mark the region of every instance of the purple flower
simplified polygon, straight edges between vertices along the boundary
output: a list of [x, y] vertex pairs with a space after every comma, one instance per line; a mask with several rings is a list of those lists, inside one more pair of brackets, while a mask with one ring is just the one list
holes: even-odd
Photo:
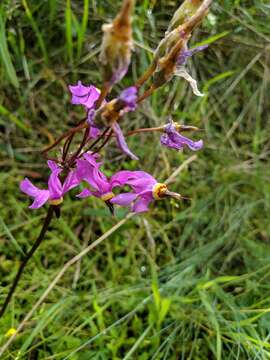
[[149, 210], [149, 206], [152, 201], [161, 199], [166, 196], [171, 196], [176, 197], [180, 199], [181, 195], [169, 192], [165, 184], [158, 183], [154, 177], [147, 173], [143, 171], [121, 171], [112, 176], [111, 181], [112, 186], [119, 186], [123, 183], [130, 186], [133, 192], [122, 194], [117, 195], [109, 201], [114, 204], [117, 204], [123, 206], [127, 206], [132, 205], [132, 212], [139, 213], [146, 212]]
[[164, 128], [165, 135], [164, 133], [160, 138], [160, 140], [161, 144], [167, 147], [179, 150], [183, 149], [187, 145], [191, 150], [196, 151], [200, 150], [203, 146], [203, 141], [201, 140], [195, 142], [180, 134], [177, 130], [174, 122], [172, 120], [171, 122], [167, 124]]
[[34, 199], [34, 201], [30, 207], [32, 209], [36, 209], [42, 207], [48, 200], [51, 205], [59, 205], [63, 200], [64, 194], [73, 188], [79, 185], [79, 181], [77, 177], [76, 171], [71, 171], [66, 178], [63, 184], [60, 182], [59, 176], [62, 170], [56, 163], [52, 161], [48, 161], [48, 165], [51, 171], [51, 174], [48, 181], [48, 189], [40, 189], [32, 184], [30, 180], [26, 177], [20, 184], [20, 190]]
[[97, 126], [94, 121], [95, 115], [96, 115], [96, 111], [93, 109], [92, 109], [88, 111], [87, 122], [89, 126], [89, 138], [95, 139], [99, 137], [101, 135], [101, 131]]
[[137, 87], [133, 86], [122, 91], [119, 97], [119, 99], [123, 101], [125, 104], [125, 112], [134, 111], [135, 111], [137, 106], [137, 102], [138, 94], [137, 96], [138, 91]]
[[96, 88], [96, 87], [92, 85], [88, 86], [84, 86], [79, 80], [77, 85], [69, 85], [69, 89], [72, 95], [71, 103], [77, 105], [82, 105], [86, 107], [88, 110], [93, 109], [95, 103], [98, 99], [100, 95], [100, 90]]
[[84, 189], [77, 197], [83, 198], [88, 197], [92, 195], [103, 199], [103, 197], [109, 197], [109, 193], [111, 196], [111, 188], [109, 183], [105, 175], [99, 170], [101, 163], [96, 163], [96, 159], [93, 155], [89, 154], [84, 154], [84, 160], [77, 160], [77, 175], [79, 179], [87, 182], [90, 186], [92, 190]]

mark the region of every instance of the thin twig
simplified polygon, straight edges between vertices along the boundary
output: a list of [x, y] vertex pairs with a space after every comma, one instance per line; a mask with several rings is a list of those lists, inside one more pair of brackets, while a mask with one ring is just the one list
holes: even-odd
[[2, 317], [8, 305], [17, 286], [25, 268], [28, 262], [31, 258], [40, 245], [44, 238], [53, 217], [54, 211], [54, 207], [50, 206], [48, 210], [46, 218], [45, 218], [43, 226], [39, 235], [37, 239], [21, 264], [11, 287], [0, 312], [0, 318]]

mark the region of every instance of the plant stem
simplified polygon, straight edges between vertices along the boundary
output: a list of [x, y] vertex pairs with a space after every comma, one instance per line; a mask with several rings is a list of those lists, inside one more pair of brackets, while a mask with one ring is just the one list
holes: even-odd
[[49, 226], [53, 218], [54, 212], [54, 206], [50, 206], [48, 210], [46, 218], [45, 218], [43, 226], [37, 239], [21, 264], [15, 278], [7, 296], [0, 312], [0, 318], [3, 316], [6, 309], [18, 284], [24, 270], [28, 262], [31, 258], [37, 249], [39, 247], [45, 236]]

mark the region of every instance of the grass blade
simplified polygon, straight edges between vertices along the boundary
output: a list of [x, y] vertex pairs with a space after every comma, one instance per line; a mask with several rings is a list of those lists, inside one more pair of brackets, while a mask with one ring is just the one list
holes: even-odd
[[13, 86], [17, 88], [19, 87], [19, 84], [15, 69], [12, 63], [12, 61], [9, 52], [6, 38], [5, 27], [5, 22], [4, 18], [2, 14], [2, 10], [0, 7], [0, 58], [3, 62], [9, 79]]

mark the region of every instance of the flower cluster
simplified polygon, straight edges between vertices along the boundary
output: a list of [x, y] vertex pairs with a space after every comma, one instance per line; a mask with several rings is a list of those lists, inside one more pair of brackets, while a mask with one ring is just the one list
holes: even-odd
[[[152, 201], [161, 199], [167, 196], [171, 196], [180, 199], [181, 195], [170, 192], [165, 184], [161, 184], [151, 175], [143, 171], [119, 171], [109, 178], [100, 170], [102, 164], [99, 160], [99, 156], [91, 153], [85, 153], [82, 159], [77, 160], [75, 169], [69, 172], [64, 181], [62, 183], [60, 177], [63, 170], [53, 161], [48, 161], [48, 165], [51, 172], [48, 182], [48, 189], [40, 189], [32, 184], [30, 180], [26, 178], [20, 183], [20, 190], [34, 199], [30, 209], [37, 209], [41, 207], [48, 201], [50, 205], [59, 206], [63, 201], [63, 196], [72, 189], [77, 187], [81, 184], [87, 186], [76, 196], [79, 198], [86, 198], [92, 196], [100, 199], [104, 202], [111, 208], [115, 205], [126, 207], [130, 207], [133, 212], [138, 213], [148, 211], [148, 206]], [[129, 192], [123, 191], [126, 186], [130, 188]], [[113, 192], [117, 189], [117, 193]]]
[[[125, 115], [136, 110], [140, 102], [147, 98], [157, 89], [170, 81], [173, 76], [177, 75], [188, 81], [195, 95], [202, 96], [197, 87], [197, 83], [186, 70], [187, 60], [198, 52], [204, 50], [208, 46], [202, 46], [192, 49], [188, 49], [188, 42], [194, 29], [202, 20], [209, 8], [211, 0], [201, 0], [193, 3], [189, 0], [185, 0], [173, 17], [164, 38], [157, 47], [152, 65], [134, 85], [123, 90], [117, 98], [110, 99], [111, 88], [124, 77], [128, 70], [131, 60], [131, 53], [133, 45], [132, 32], [132, 13], [134, 6], [134, 0], [123, 0], [122, 8], [111, 24], [103, 26], [103, 38], [100, 58], [103, 70], [103, 87], [99, 89], [93, 85], [85, 85], [79, 80], [77, 84], [69, 85], [72, 104], [82, 106], [85, 111], [85, 119], [76, 127], [56, 141], [56, 145], [64, 139], [66, 140], [61, 152], [62, 158], [52, 159], [47, 156], [50, 173], [47, 189], [39, 189], [26, 178], [20, 183], [20, 189], [35, 200], [29, 208], [36, 209], [41, 207], [47, 202], [53, 206], [59, 206], [63, 201], [63, 196], [73, 188], [83, 187], [77, 194], [78, 198], [96, 197], [106, 203], [112, 212], [114, 205], [129, 207], [133, 212], [138, 213], [147, 211], [151, 202], [168, 197], [182, 199], [181, 195], [169, 191], [166, 185], [158, 182], [153, 176], [141, 170], [133, 171], [119, 171], [109, 178], [101, 171], [102, 162], [98, 153], [107, 144], [110, 139], [115, 139], [119, 149], [124, 155], [135, 161], [139, 160], [130, 148], [120, 125]], [[187, 148], [192, 151], [199, 151], [203, 146], [203, 140], [194, 141], [182, 135], [182, 131], [192, 130], [197, 131], [195, 127], [181, 125], [171, 119], [168, 123], [158, 128], [138, 129], [130, 133], [157, 131], [162, 132], [160, 139], [160, 145], [179, 151]], [[75, 133], [85, 128], [85, 133], [79, 148], [73, 152], [69, 152]], [[152, 85], [140, 95], [143, 85], [152, 79]]]

